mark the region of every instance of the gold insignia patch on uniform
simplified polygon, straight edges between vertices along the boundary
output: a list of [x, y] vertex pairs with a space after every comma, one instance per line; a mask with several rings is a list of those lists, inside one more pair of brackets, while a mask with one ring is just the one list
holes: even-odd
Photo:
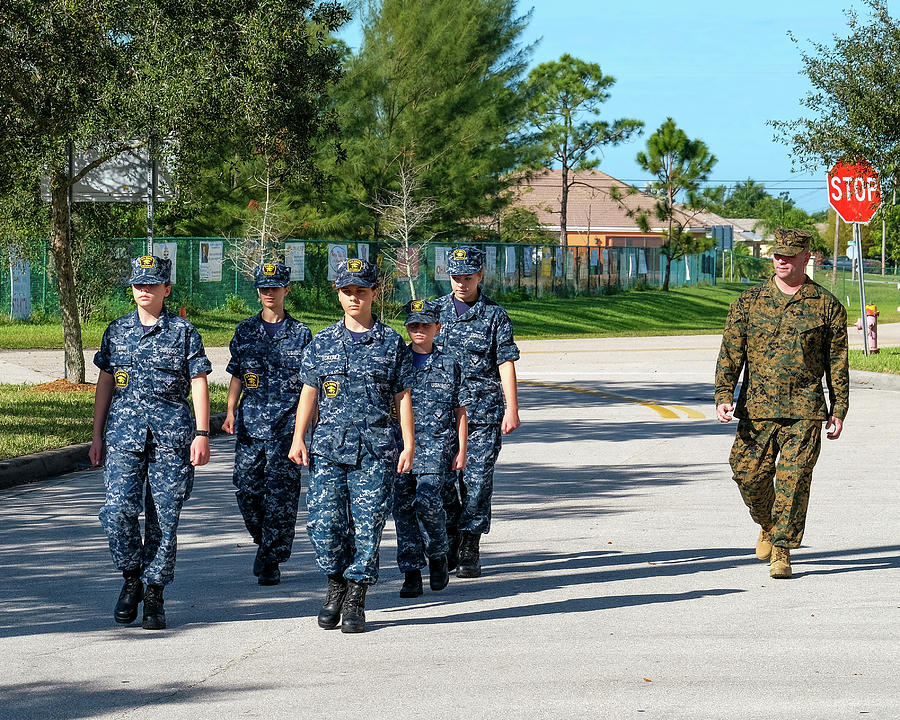
[[121, 370], [114, 372], [114, 378], [116, 387], [122, 389], [127, 388], [129, 383], [129, 375], [126, 371]]
[[420, 300], [412, 300], [410, 306], [411, 312], [421, 312], [424, 308], [424, 301]]
[[249, 372], [244, 374], [244, 382], [245, 386], [249, 389], [259, 389], [259, 375], [255, 373]]
[[352, 272], [360, 272], [363, 267], [363, 261], [359, 259], [348, 259], [346, 265], [347, 271]]
[[276, 264], [264, 264], [262, 267], [262, 274], [268, 276], [272, 276], [276, 274]]
[[146, 255], [148, 256], [141, 256], [139, 259], [139, 264], [142, 269], [151, 269], [155, 267], [155, 258], [152, 256]]
[[453, 250], [453, 260], [465, 260], [467, 256], [467, 250], [460, 248]]
[[396, 406], [396, 405], [392, 400], [390, 408], [390, 414], [391, 418], [397, 420], [398, 418], [398, 412]]
[[325, 381], [323, 384], [324, 393], [327, 398], [334, 398], [338, 395], [339, 389], [339, 383], [335, 381]]

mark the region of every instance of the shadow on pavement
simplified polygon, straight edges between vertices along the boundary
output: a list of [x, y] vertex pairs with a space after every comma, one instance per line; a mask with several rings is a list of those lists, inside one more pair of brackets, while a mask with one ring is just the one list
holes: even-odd
[[17, 720], [41, 720], [64, 717], [71, 720], [94, 717], [101, 713], [114, 713], [150, 705], [158, 707], [186, 702], [213, 701], [218, 696], [232, 696], [236, 692], [265, 690], [264, 686], [257, 685], [240, 687], [214, 688], [199, 684], [195, 685], [184, 683], [167, 685], [166, 691], [105, 687], [98, 683], [41, 683], [24, 683], [0, 684], [0, 694], [3, 698], [0, 716]]

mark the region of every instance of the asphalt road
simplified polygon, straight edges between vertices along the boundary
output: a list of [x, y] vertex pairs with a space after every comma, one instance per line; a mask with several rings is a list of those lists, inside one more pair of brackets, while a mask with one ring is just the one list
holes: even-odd
[[382, 549], [382, 579], [369, 595], [367, 633], [355, 636], [320, 630], [315, 621], [324, 581], [314, 568], [302, 507], [295, 552], [276, 588], [259, 587], [250, 573], [253, 551], [233, 500], [229, 438], [214, 441], [212, 462], [198, 472], [194, 493], [182, 516], [176, 581], [166, 592], [169, 629], [156, 633], [114, 624], [111, 612], [122, 581], [113, 570], [97, 516], [103, 495], [101, 474], [95, 470], [0, 492], [0, 718], [416, 718], [819, 718], [900, 717], [897, 652], [900, 645], [900, 506], [896, 480], [900, 457], [899, 392], [854, 387], [843, 439], [825, 442], [814, 480], [804, 547], [794, 553], [794, 580], [774, 582], [752, 552], [757, 533], [731, 479], [727, 458], [735, 427], [714, 421], [711, 383], [718, 337], [686, 337], [523, 343], [520, 430], [508, 438], [497, 467], [493, 530], [483, 541], [485, 576], [476, 580], [453, 579], [446, 590], [413, 600], [400, 599], [393, 526], [389, 523]]

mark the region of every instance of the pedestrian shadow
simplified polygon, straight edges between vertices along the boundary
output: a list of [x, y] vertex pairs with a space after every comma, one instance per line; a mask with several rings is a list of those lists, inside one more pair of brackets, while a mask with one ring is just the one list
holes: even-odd
[[[215, 688], [205, 684], [185, 682], [177, 683], [167, 683], [164, 690], [125, 688], [118, 679], [115, 687], [108, 687], [96, 682], [85, 681], [73, 682], [28, 682], [0, 683], [0, 695], [3, 699], [0, 708], [0, 717], [18, 720], [44, 720], [63, 717], [69, 720], [95, 717], [100, 714], [118, 713], [150, 706], [162, 709], [167, 705], [175, 705], [187, 702], [212, 702], [220, 698], [234, 697], [234, 693], [249, 692], [258, 692], [268, 687], [257, 683], [236, 687]], [[134, 664], [135, 672], [140, 672], [142, 668], [141, 661]]]
[[681, 602], [745, 592], [741, 589], [723, 589], [700, 590], [677, 593], [662, 593], [602, 596], [587, 598], [574, 598], [556, 602], [540, 603], [532, 603], [520, 606], [509, 606], [466, 612], [455, 613], [438, 617], [421, 617], [390, 621], [366, 621], [366, 632], [373, 632], [391, 627], [491, 621], [573, 613], [585, 613], [629, 607], [642, 606], [662, 603]]

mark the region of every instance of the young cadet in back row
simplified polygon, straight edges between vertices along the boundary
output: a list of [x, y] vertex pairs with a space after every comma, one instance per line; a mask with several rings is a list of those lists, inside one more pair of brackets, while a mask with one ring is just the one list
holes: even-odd
[[[195, 468], [209, 461], [209, 400], [206, 374], [212, 369], [199, 334], [190, 323], [164, 308], [164, 299], [171, 293], [170, 277], [171, 261], [148, 255], [132, 260], [132, 275], [128, 280], [138, 309], [110, 323], [93, 362], [99, 369], [94, 408], [93, 439], [88, 455], [95, 466], [103, 464], [107, 498], [99, 516], [107, 535], [114, 564], [126, 578], [114, 611], [114, 620], [125, 625], [135, 620], [139, 603], [144, 600], [142, 626], [146, 629], [166, 628], [162, 589], [174, 579], [177, 528], [182, 507], [191, 494]], [[189, 389], [193, 400], [196, 428], [186, 400]], [[142, 540], [139, 519], [142, 509], [145, 514], [145, 532]]]
[[446, 587], [449, 579], [447, 555], [449, 548], [442, 494], [443, 486], [452, 480], [452, 472], [465, 468], [468, 436], [465, 405], [470, 402], [461, 374], [461, 366], [453, 357], [434, 346], [434, 337], [441, 327], [438, 321], [439, 307], [434, 301], [411, 300], [404, 308], [406, 314], [405, 325], [411, 341], [410, 349], [415, 374], [411, 393], [415, 427], [415, 454], [411, 472], [396, 477], [393, 511], [397, 533], [397, 558], [399, 569], [405, 573], [405, 580], [400, 592], [401, 597], [417, 597], [423, 593], [421, 571], [428, 557], [431, 590], [438, 591]]
[[458, 577], [466, 578], [479, 577], [481, 573], [479, 542], [481, 535], [489, 532], [494, 468], [501, 446], [501, 434], [511, 433], [519, 427], [517, 387], [514, 363], [520, 356], [513, 338], [513, 326], [505, 310], [481, 293], [479, 285], [483, 278], [484, 252], [478, 247], [457, 247], [452, 250], [448, 265], [452, 292], [439, 299], [441, 330], [436, 339], [442, 349], [453, 354], [462, 366], [464, 382], [468, 385], [471, 401], [467, 406], [468, 430], [468, 451], [465, 469], [460, 472], [459, 495], [453, 482], [444, 487], [451, 547], [450, 566], [456, 565], [453, 546], [458, 542]]
[[[336, 276], [335, 285], [345, 315], [341, 321], [318, 332], [305, 351], [301, 373], [303, 385], [289, 458], [296, 463], [309, 466], [308, 531], [319, 567], [328, 577], [327, 595], [317, 619], [321, 628], [332, 629], [341, 621], [342, 633], [364, 632], [366, 587], [377, 582], [380, 540], [389, 508], [394, 475], [409, 472], [414, 458], [413, 422], [410, 392], [412, 368], [408, 350], [397, 332], [381, 323], [372, 313], [372, 304], [377, 296], [378, 269], [360, 258], [346, 260]], [[391, 416], [392, 403], [398, 408], [403, 448], [398, 447]], [[306, 431], [316, 417], [308, 450], [305, 441]]]
[[280, 582], [280, 565], [290, 558], [294, 538], [301, 483], [300, 467], [288, 459], [302, 383], [299, 375], [304, 349], [313, 338], [308, 327], [285, 312], [284, 305], [290, 282], [290, 268], [278, 263], [266, 263], [254, 268], [254, 283], [262, 305], [260, 313], [239, 323], [230, 345], [231, 358], [226, 369], [231, 374], [224, 431], [236, 434], [233, 479], [237, 501], [246, 527], [258, 548], [252, 569], [260, 585], [274, 585]]

